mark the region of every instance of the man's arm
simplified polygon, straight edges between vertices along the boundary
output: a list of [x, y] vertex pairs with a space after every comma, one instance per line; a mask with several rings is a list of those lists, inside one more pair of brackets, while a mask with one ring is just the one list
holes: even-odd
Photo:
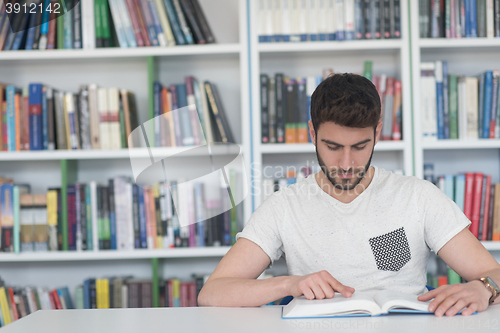
[[[466, 306], [468, 308], [461, 313], [468, 316], [476, 311], [483, 311], [488, 307], [488, 303], [491, 293], [478, 278], [487, 276], [494, 280], [497, 285], [500, 285], [500, 265], [469, 230], [465, 228], [444, 245], [437, 253], [452, 269], [469, 282], [465, 284], [460, 284], [443, 286], [433, 290], [419, 297], [419, 300], [425, 301], [434, 298], [429, 307], [429, 310], [439, 316], [445, 314], [450, 316], [455, 314]], [[500, 303], [500, 297], [495, 300], [494, 304]]]
[[345, 297], [350, 297], [355, 289], [342, 285], [327, 272], [323, 271], [303, 276], [283, 276], [259, 280], [255, 280], [268, 266], [271, 261], [267, 254], [257, 245], [251, 241], [241, 237], [222, 259], [203, 287], [198, 297], [198, 305], [203, 306], [260, 306], [284, 297], [290, 295], [295, 297], [304, 295], [309, 299], [317, 298], [321, 299], [334, 297], [334, 291], [341, 292]]

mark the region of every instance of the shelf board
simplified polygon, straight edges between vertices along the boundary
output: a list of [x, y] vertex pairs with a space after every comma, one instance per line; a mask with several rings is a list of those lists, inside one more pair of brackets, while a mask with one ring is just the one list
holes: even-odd
[[306, 52], [329, 51], [341, 51], [364, 50], [380, 50], [397, 51], [401, 49], [402, 45], [402, 41], [399, 39], [394, 39], [390, 40], [364, 40], [342, 41], [295, 42], [267, 43], [259, 43], [257, 47], [258, 51], [262, 53], [289, 52]]
[[65, 59], [80, 59], [84, 58], [88, 59], [111, 58], [132, 58], [152, 56], [183, 56], [192, 55], [190, 56], [216, 54], [220, 55], [225, 54], [239, 54], [241, 48], [239, 43], [231, 44], [219, 44], [191, 45], [167, 47], [148, 47], [126, 48], [109, 48], [87, 49], [69, 49], [65, 50], [59, 49], [55, 50], [9, 51], [0, 51], [0, 60], [14, 60], [18, 61], [25, 60], [42, 60]]
[[[19, 161], [42, 160], [61, 160], [65, 159], [72, 160], [109, 159], [129, 159], [131, 155], [135, 158], [149, 158], [149, 151], [145, 148], [135, 148], [133, 149], [103, 150], [58, 150], [26, 151], [4, 152], [0, 152], [0, 161]], [[182, 156], [201, 156], [201, 150], [195, 150], [191, 153], [188, 151], [194, 147], [187, 146], [185, 147], [152, 148], [151, 152], [154, 157], [163, 156], [171, 156], [183, 152]], [[225, 147], [215, 147], [212, 151], [213, 155], [222, 155], [232, 153]], [[243, 152], [243, 146], [239, 147]]]
[[[315, 146], [311, 143], [304, 143], [302, 144], [260, 144], [260, 151], [264, 154], [273, 154], [280, 153], [284, 154], [303, 153], [315, 153]], [[404, 141], [380, 141], [375, 147], [375, 151], [402, 151], [404, 148]]]
[[500, 48], [500, 38], [461, 38], [457, 39], [437, 38], [423, 38], [419, 40], [420, 46], [423, 49], [474, 49], [479, 47], [490, 48]]
[[87, 251], [77, 252], [73, 251], [63, 252], [42, 252], [20, 253], [0, 253], [0, 262], [41, 262], [78, 261], [120, 260], [162, 258], [196, 258], [223, 257], [231, 247], [225, 246], [223, 247], [180, 248], [167, 249], [149, 250], [116, 251], [114, 250], [102, 251]]
[[437, 150], [460, 149], [495, 149], [500, 148], [500, 140], [496, 139], [485, 139], [481, 140], [450, 140], [424, 141], [422, 143], [422, 148], [425, 150]]
[[488, 251], [500, 251], [500, 241], [484, 241], [482, 242], [481, 242]]

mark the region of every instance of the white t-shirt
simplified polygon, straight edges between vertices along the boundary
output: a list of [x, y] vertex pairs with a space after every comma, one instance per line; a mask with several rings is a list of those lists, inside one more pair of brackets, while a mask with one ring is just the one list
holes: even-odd
[[350, 203], [343, 203], [332, 197], [320, 188], [313, 174], [302, 181], [277, 191], [258, 207], [236, 238], [246, 238], [260, 246], [273, 262], [285, 254], [289, 275], [305, 275], [325, 270], [343, 284], [352, 287], [357, 291], [371, 291], [383, 289], [390, 289], [415, 294], [425, 294], [427, 261], [431, 250], [436, 253], [455, 235], [471, 224], [456, 204], [432, 183], [415, 177], [398, 175], [375, 166], [374, 176], [368, 187]]

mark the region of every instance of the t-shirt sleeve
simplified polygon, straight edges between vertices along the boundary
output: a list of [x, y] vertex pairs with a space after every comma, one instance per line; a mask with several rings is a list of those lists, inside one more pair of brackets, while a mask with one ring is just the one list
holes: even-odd
[[423, 217], [425, 240], [430, 249], [436, 253], [452, 238], [465, 228], [469, 227], [471, 223], [470, 221], [456, 204], [456, 203], [445, 194], [436, 186], [429, 182], [425, 182], [421, 194], [420, 208]]
[[280, 234], [279, 228], [281, 224], [281, 217], [279, 213], [279, 192], [276, 192], [265, 200], [253, 213], [241, 232], [236, 235], [236, 241], [240, 238], [245, 238], [257, 244], [270, 258], [271, 262], [269, 267], [272, 267], [273, 263], [280, 258], [283, 253], [282, 246], [282, 240]]

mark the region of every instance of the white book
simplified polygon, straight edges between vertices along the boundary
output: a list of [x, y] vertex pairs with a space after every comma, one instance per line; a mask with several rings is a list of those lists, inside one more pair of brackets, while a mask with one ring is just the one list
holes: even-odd
[[99, 124], [99, 129], [100, 149], [111, 149], [111, 139], [109, 122], [108, 107], [108, 92], [106, 88], [98, 88], [97, 93], [98, 108], [100, 121]]
[[68, 142], [69, 149], [79, 149], [79, 142], [77, 132], [77, 119], [75, 111], [75, 106], [73, 93], [67, 92], [64, 96], [64, 107], [66, 112], [67, 118], [67, 129], [66, 127]]
[[487, 33], [486, 37], [489, 38], [494, 38], [494, 9], [493, 0], [486, 0], [486, 33]]
[[81, 15], [82, 23], [82, 44], [84, 49], [96, 49], [95, 36], [95, 21], [94, 4], [94, 0], [87, 0], [81, 2], [81, 6], [82, 16]]
[[290, 41], [292, 31], [291, 22], [291, 0], [282, 0], [281, 4], [282, 22], [282, 31], [283, 41], [287, 42]]
[[267, 0], [259, 0], [258, 3], [258, 22], [257, 26], [258, 30], [257, 32], [258, 36], [258, 41], [261, 42], [268, 42], [268, 36], [266, 36], [267, 26], [266, 28], [267, 18], [267, 12], [266, 14], [267, 8]]
[[281, 0], [272, 0], [274, 1], [273, 6], [273, 16], [272, 20], [273, 24], [273, 28], [272, 28], [274, 35], [274, 41], [281, 41], [282, 29], [282, 11], [281, 7], [282, 3]]
[[121, 149], [120, 123], [119, 118], [119, 88], [107, 88], [108, 92], [108, 123], [110, 142], [110, 149]]
[[122, 308], [128, 308], [128, 285], [124, 284], [122, 286], [122, 291], [121, 289], [122, 295]]
[[416, 295], [388, 290], [373, 292], [356, 292], [348, 299], [338, 292], [333, 298], [320, 300], [318, 299], [309, 300], [302, 296], [294, 299], [283, 308], [282, 317], [287, 319], [294, 318], [332, 317], [341, 316], [357, 316], [368, 315], [375, 316], [390, 313], [430, 313], [428, 309], [430, 301], [423, 302], [418, 300]]
[[95, 181], [91, 181], [90, 183], [89, 181], [90, 190], [91, 212], [92, 233], [92, 237], [93, 251], [95, 252], [99, 251], [98, 232], [98, 218], [97, 195], [97, 184]]
[[155, 0], [155, 4], [158, 12], [158, 15], [163, 32], [161, 43], [159, 39], [159, 41], [161, 46], [163, 46], [162, 43], [164, 43], [166, 47], [167, 46], [175, 46], [176, 44], [174, 36], [172, 32], [169, 19], [166, 13], [165, 7], [164, 6], [162, 2], [162, 0]]
[[122, 21], [124, 32], [127, 39], [127, 43], [129, 47], [137, 47], [137, 42], [135, 37], [135, 33], [133, 28], [132, 23], [125, 0], [114, 0], [118, 2], [118, 8]]
[[465, 77], [466, 85], [466, 95], [467, 123], [467, 139], [478, 139], [478, 92], [479, 82], [478, 78], [474, 77]]
[[323, 13], [323, 18], [326, 23], [326, 40], [332, 40], [336, 39], [337, 33], [337, 23], [338, 19], [336, 11], [336, 7], [335, 2], [338, 0], [326, 0], [324, 11], [320, 8], [320, 14]]
[[299, 18], [300, 14], [299, 13], [299, 0], [290, 0], [290, 6], [291, 4], [290, 13], [291, 17], [290, 15], [291, 32], [290, 41], [293, 42], [300, 42], [300, 29], [299, 24], [300, 26]]
[[334, 3], [334, 15], [331, 16], [335, 18], [335, 32], [336, 40], [345, 40], [345, 17], [344, 0], [335, 0]]
[[345, 39], [348, 40], [352, 40], [354, 39], [355, 29], [355, 1], [353, 0], [344, 0], [344, 21]]
[[459, 136], [459, 140], [466, 140], [467, 136], [467, 94], [465, 77], [462, 76], [458, 78], [458, 85], [457, 89], [458, 93], [458, 122]]
[[300, 39], [300, 41], [307, 41], [308, 37], [309, 17], [309, 5], [307, 0], [298, 0], [298, 31]]
[[118, 41], [121, 48], [125, 48], [129, 47], [127, 40], [127, 36], [126, 36], [124, 24], [121, 17], [120, 13], [119, 4], [118, 0], [108, 0], [109, 2], [109, 7], [111, 12], [111, 16], [114, 24]]
[[308, 24], [307, 31], [309, 35], [309, 39], [312, 41], [316, 41], [317, 40], [318, 28], [318, 24], [317, 22], [319, 17], [318, 13], [317, 8], [319, 1], [320, 0], [306, 0], [306, 2], [308, 6], [307, 10], [308, 14]]
[[422, 130], [423, 140], [428, 141], [432, 141], [437, 140], [437, 117], [436, 94], [436, 86], [435, 73], [436, 67], [434, 62], [426, 62], [420, 64], [421, 76], [420, 82], [421, 106], [420, 105], [421, 113], [421, 120], [422, 124], [421, 128]]
[[264, 35], [266, 36], [268, 42], [272, 42], [273, 41], [274, 31], [274, 24], [273, 20], [274, 16], [273, 5], [274, 0], [265, 0], [264, 17], [265, 23], [264, 27], [265, 27]]

